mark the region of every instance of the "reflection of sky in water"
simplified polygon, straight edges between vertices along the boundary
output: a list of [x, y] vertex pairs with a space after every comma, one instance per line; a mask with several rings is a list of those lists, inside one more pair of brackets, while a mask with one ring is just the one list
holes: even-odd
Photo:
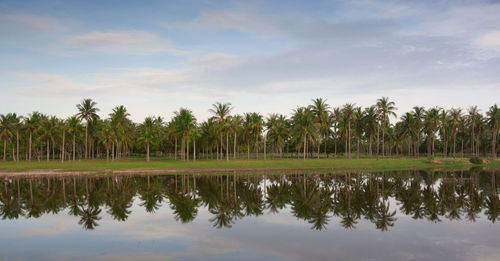
[[395, 225], [385, 232], [376, 229], [375, 224], [363, 218], [359, 219], [354, 229], [345, 229], [340, 224], [340, 218], [332, 216], [325, 231], [311, 230], [311, 224], [292, 215], [289, 208], [282, 210], [277, 214], [271, 214], [267, 208], [260, 217], [246, 216], [236, 221], [231, 228], [215, 229], [209, 219], [214, 216], [204, 207], [199, 207], [197, 218], [185, 225], [175, 220], [171, 210], [165, 201], [156, 213], [147, 213], [136, 196], [129, 218], [124, 222], [115, 221], [104, 208], [100, 215], [99, 226], [94, 230], [84, 230], [78, 223], [79, 217], [66, 215], [66, 210], [56, 215], [44, 214], [40, 218], [9, 220], [0, 220], [0, 260], [167, 260], [354, 260], [500, 260], [500, 226], [488, 220], [482, 213], [475, 222], [469, 222], [464, 219], [451, 221], [443, 218], [441, 222], [435, 223], [424, 219], [416, 220], [401, 213], [397, 200], [388, 198], [391, 210], [397, 210]]

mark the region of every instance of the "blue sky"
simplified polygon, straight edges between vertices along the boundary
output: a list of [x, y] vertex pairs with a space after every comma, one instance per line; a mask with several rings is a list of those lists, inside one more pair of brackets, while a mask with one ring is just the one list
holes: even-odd
[[124, 104], [137, 122], [149, 115], [159, 115], [168, 119], [181, 106], [191, 108], [201, 121], [209, 116], [208, 109], [215, 101], [232, 102], [236, 113], [247, 111], [289, 113], [297, 106], [308, 105], [311, 98], [324, 97], [333, 107], [353, 102], [361, 106], [371, 105], [382, 95], [395, 100], [401, 114], [416, 105], [466, 108], [476, 104], [484, 111], [500, 98], [500, 1], [346, 1], [208, 1], [0, 1], [0, 89], [3, 98], [0, 104], [0, 113], [15, 112], [26, 114], [35, 110], [63, 117], [76, 113], [75, 104], [85, 97], [90, 97], [97, 101], [103, 117], [115, 106]]

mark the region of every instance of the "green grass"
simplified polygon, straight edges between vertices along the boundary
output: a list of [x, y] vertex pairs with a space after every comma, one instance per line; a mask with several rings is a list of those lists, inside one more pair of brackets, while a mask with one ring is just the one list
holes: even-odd
[[500, 160], [487, 159], [484, 164], [476, 165], [470, 164], [468, 159], [439, 158], [433, 159], [421, 158], [417, 159], [409, 158], [385, 159], [375, 160], [377, 159], [354, 159], [350, 160], [340, 159], [313, 159], [303, 160], [293, 159], [279, 160], [275, 159], [266, 161], [262, 160], [229, 160], [231, 161], [203, 160], [186, 162], [178, 161], [154, 160], [148, 163], [144, 159], [134, 158], [110, 162], [103, 160], [92, 160], [60, 163], [59, 161], [27, 162], [0, 162], [0, 172], [24, 172], [37, 170], [41, 172], [55, 171], [58, 172], [101, 172], [146, 171], [150, 170], [170, 172], [195, 171], [236, 170], [256, 170], [279, 169], [312, 169], [316, 168], [327, 169], [334, 171], [351, 171], [358, 170], [381, 171], [396, 170], [419, 169], [438, 169], [479, 166], [500, 167]]

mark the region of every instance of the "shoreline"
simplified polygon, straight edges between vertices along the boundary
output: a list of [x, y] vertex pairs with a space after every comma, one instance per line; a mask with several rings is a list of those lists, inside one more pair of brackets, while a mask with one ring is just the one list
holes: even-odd
[[255, 172], [290, 171], [307, 171], [335, 173], [358, 171], [369, 171], [373, 172], [411, 170], [430, 170], [467, 169], [473, 167], [500, 168], [500, 159], [486, 159], [484, 164], [471, 164], [466, 158], [440, 158], [436, 159], [418, 158], [400, 158], [394, 159], [353, 159], [349, 160], [341, 159], [310, 159], [305, 161], [293, 159], [280, 160], [276, 159], [268, 160], [238, 160], [228, 161], [202, 160], [194, 162], [166, 161], [159, 161], [145, 162], [134, 160], [124, 160], [112, 162], [97, 160], [92, 160], [73, 162], [19, 162], [0, 163], [0, 177], [68, 176], [93, 175], [174, 175], [187, 173], [192, 174], [213, 174], [219, 172], [238, 172], [242, 173]]

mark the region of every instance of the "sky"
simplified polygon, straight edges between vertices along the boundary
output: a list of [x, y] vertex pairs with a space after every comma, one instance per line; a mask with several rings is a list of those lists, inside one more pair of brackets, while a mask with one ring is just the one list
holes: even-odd
[[66, 118], [76, 113], [76, 104], [86, 97], [97, 101], [101, 117], [106, 117], [116, 105], [125, 105], [134, 121], [139, 122], [147, 116], [161, 116], [168, 120], [179, 107], [190, 108], [201, 122], [211, 115], [209, 109], [214, 102], [229, 102], [234, 106], [233, 113], [256, 112], [266, 115], [272, 112], [288, 115], [298, 106], [308, 106], [314, 98], [323, 97], [334, 108], [350, 102], [365, 107], [374, 104], [379, 97], [386, 96], [395, 101], [399, 116], [415, 106], [439, 106], [444, 108], [478, 106], [483, 113], [492, 105], [500, 102], [500, 1], [449, 1], [343, 0], [305, 1], [190, 1], [61, 1], [0, 1], [0, 114], [15, 112], [22, 115], [37, 111]]

